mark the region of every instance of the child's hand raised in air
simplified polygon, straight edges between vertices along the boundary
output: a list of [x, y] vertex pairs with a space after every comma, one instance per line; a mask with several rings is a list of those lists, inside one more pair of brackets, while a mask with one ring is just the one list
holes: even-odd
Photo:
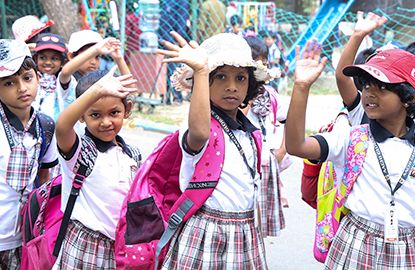
[[358, 10], [357, 15], [357, 20], [354, 31], [354, 34], [359, 34], [365, 36], [369, 34], [381, 26], [389, 20], [387, 18], [383, 16], [379, 16], [371, 12], [370, 11], [367, 15], [365, 19], [364, 16], [364, 12]]
[[320, 58], [321, 50], [321, 45], [316, 42], [316, 40], [312, 41], [308, 40], [305, 46], [305, 49], [302, 56], [301, 55], [299, 46], [296, 47], [296, 57], [295, 80], [295, 84], [302, 84], [306, 86], [311, 86], [318, 78], [322, 72], [328, 60], [326, 57]]
[[120, 77], [114, 77], [114, 73], [117, 67], [118, 66], [114, 66], [107, 74], [94, 84], [93, 88], [97, 90], [101, 96], [112, 96], [121, 98], [125, 98], [129, 94], [137, 91], [137, 88], [132, 86], [138, 81], [135, 79], [133, 79], [131, 74], [119, 76]]
[[98, 54], [103, 55], [111, 54], [112, 53], [120, 49], [121, 45], [119, 40], [115, 38], [109, 37], [111, 38], [107, 38], [98, 43], [94, 45]]
[[192, 40], [188, 42], [180, 35], [176, 32], [172, 30], [171, 34], [177, 41], [178, 45], [172, 43], [167, 41], [161, 41], [161, 44], [168, 50], [158, 49], [157, 53], [170, 57], [171, 58], [164, 59], [163, 62], [166, 63], [170, 62], [183, 63], [189, 66], [193, 69], [195, 73], [201, 71], [207, 71], [207, 55], [206, 51], [202, 48], [200, 48], [196, 41]]

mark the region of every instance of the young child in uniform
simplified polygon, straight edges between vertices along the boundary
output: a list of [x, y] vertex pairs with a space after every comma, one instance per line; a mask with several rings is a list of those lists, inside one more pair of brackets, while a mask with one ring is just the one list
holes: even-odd
[[[260, 94], [248, 103], [246, 115], [255, 126], [261, 130], [263, 141], [261, 163], [261, 182], [259, 192], [259, 206], [260, 210], [262, 237], [273, 236], [277, 236], [281, 230], [285, 228], [285, 220], [284, 218], [281, 191], [282, 186], [278, 164], [282, 159], [286, 153], [284, 140], [278, 140], [277, 132], [277, 125], [285, 122], [289, 105], [285, 105], [274, 88], [268, 85], [264, 85], [261, 90]], [[245, 37], [252, 51], [252, 57], [259, 64], [267, 65], [268, 48], [263, 39], [256, 37]], [[284, 128], [280, 126], [278, 128]]]
[[[22, 239], [20, 229], [20, 211], [34, 185], [37, 176], [40, 183], [49, 180], [49, 169], [58, 164], [55, 138], [51, 142], [43, 154], [42, 145], [45, 145], [45, 133], [54, 134], [54, 124], [51, 118], [40, 114], [31, 106], [36, 96], [38, 85], [38, 78], [36, 65], [31, 56], [28, 46], [22, 41], [6, 39], [0, 39], [0, 146], [0, 233], [0, 269], [20, 269]], [[40, 121], [41, 116], [45, 121]]]
[[[62, 212], [65, 209], [74, 177], [74, 171], [79, 155], [91, 156], [91, 147], [96, 148], [97, 154], [92, 171], [85, 179], [71, 216], [71, 220], [57, 261], [54, 269], [115, 269], [114, 244], [115, 230], [123, 200], [128, 191], [138, 165], [133, 151], [139, 151], [128, 146], [118, 134], [122, 127], [123, 120], [129, 116], [132, 108], [132, 102], [125, 100], [128, 94], [134, 92], [136, 88], [126, 88], [136, 82], [128, 75], [113, 78], [115, 67], [108, 73], [101, 71], [93, 71], [81, 78], [76, 89], [77, 99], [63, 111], [58, 119], [56, 127], [56, 135], [58, 147], [61, 154], [59, 158], [62, 172]], [[81, 137], [74, 131], [74, 125], [79, 120], [86, 124], [85, 134]]]
[[[344, 204], [350, 211], [341, 221], [340, 226], [335, 236], [325, 262], [325, 269], [415, 269], [414, 251], [415, 225], [414, 213], [415, 209], [415, 182], [413, 177], [415, 153], [414, 113], [415, 81], [414, 73], [415, 67], [415, 56], [403, 50], [393, 49], [379, 52], [365, 64], [345, 67], [342, 72], [347, 76], [356, 76], [363, 86], [361, 97], [361, 103], [369, 119], [368, 129], [367, 152], [364, 161], [356, 161], [362, 170]], [[286, 125], [287, 132], [286, 143], [287, 150], [290, 154], [322, 162], [327, 160], [332, 161], [337, 170], [345, 167], [351, 128], [343, 124], [344, 132], [328, 132], [305, 138], [305, 113], [308, 95], [311, 86], [321, 73], [328, 59], [320, 59], [321, 48], [307, 42], [304, 54], [301, 58], [297, 47], [296, 65], [294, 87]]]
[[66, 84], [62, 84], [59, 82], [60, 78], [60, 73], [67, 59], [67, 51], [65, 41], [61, 36], [49, 33], [39, 35], [34, 49], [35, 53], [33, 58], [37, 64], [41, 76], [39, 82], [39, 89], [35, 104], [39, 110], [53, 118], [55, 122], [61, 112], [65, 108], [75, 99], [75, 91], [76, 81], [74, 80]]
[[224, 130], [225, 159], [217, 186], [202, 208], [195, 213], [173, 236], [161, 269], [267, 269], [263, 242], [259, 230], [256, 210], [260, 177], [256, 169], [258, 163], [257, 148], [254, 142], [252, 133], [258, 129], [244, 116], [241, 110], [258, 92], [260, 85], [270, 77], [265, 66], [256, 66], [252, 58], [250, 47], [241, 36], [229, 33], [218, 34], [204, 41], [200, 46], [194, 41], [188, 42], [175, 32], [171, 32], [179, 45], [163, 42], [167, 50], [159, 50], [159, 53], [170, 57], [165, 62], [180, 62], [186, 64], [174, 72], [172, 80], [177, 89], [193, 89], [189, 112], [188, 130], [180, 132], [179, 142], [182, 148], [183, 156], [180, 173], [180, 189], [185, 190], [194, 171], [194, 165], [201, 158], [207, 145], [210, 134], [211, 116], [219, 122]]

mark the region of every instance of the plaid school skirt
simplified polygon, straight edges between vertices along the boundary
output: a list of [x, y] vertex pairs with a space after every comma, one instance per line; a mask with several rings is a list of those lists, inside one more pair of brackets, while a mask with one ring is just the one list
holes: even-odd
[[0, 251], [0, 269], [9, 269], [13, 270], [16, 269], [20, 269], [21, 257], [22, 248], [20, 247], [14, 249], [8, 250]]
[[225, 212], [211, 209], [204, 206], [184, 224], [182, 228], [176, 232], [172, 239], [162, 267], [169, 270], [176, 269], [184, 270], [215, 269], [228, 270], [232, 269], [245, 270], [256, 270], [267, 269], [264, 245], [258, 229], [254, 225], [254, 211], [238, 212]]
[[407, 228], [399, 228], [399, 243], [385, 243], [384, 238], [383, 225], [374, 223], [350, 213], [341, 220], [339, 229], [335, 237], [326, 260], [324, 269], [330, 270], [343, 269], [380, 269], [384, 270], [409, 269], [415, 269], [415, 227]]
[[57, 269], [66, 269], [93, 270], [100, 269], [104, 270], [111, 269], [116, 269], [114, 251], [114, 241], [99, 232], [93, 231], [86, 227], [78, 221], [71, 221], [68, 227], [66, 235], [62, 245], [60, 257]]
[[273, 236], [278, 236], [280, 231], [285, 228], [285, 221], [284, 217], [282, 204], [281, 200], [280, 179], [279, 173], [276, 164], [276, 160], [274, 156], [270, 154], [270, 158], [267, 163], [261, 165], [262, 170], [259, 192], [258, 197], [260, 216], [262, 237]]

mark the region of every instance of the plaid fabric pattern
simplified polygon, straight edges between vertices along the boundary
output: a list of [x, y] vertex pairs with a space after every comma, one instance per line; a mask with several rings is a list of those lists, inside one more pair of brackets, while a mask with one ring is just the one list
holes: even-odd
[[345, 269], [380, 269], [384, 270], [409, 269], [415, 269], [415, 227], [407, 228], [399, 228], [399, 243], [385, 243], [384, 238], [383, 225], [374, 223], [350, 213], [342, 219], [339, 229], [335, 237], [326, 260], [325, 267], [326, 270]]
[[261, 166], [261, 181], [259, 191], [258, 199], [260, 211], [261, 227], [262, 237], [273, 236], [278, 236], [280, 230], [285, 229], [285, 221], [282, 206], [280, 193], [279, 176], [278, 170], [275, 164], [276, 160], [271, 155], [269, 161]]
[[[33, 167], [33, 162], [30, 169], [27, 150], [23, 144], [24, 137], [33, 122], [36, 118], [36, 113], [33, 113], [31, 117], [25, 127], [23, 133], [22, 131], [18, 131], [8, 123], [7, 119], [2, 108], [0, 111], [3, 118], [5, 122], [5, 125], [9, 126], [12, 133], [15, 141], [15, 145], [11, 148], [11, 152], [9, 157], [7, 169], [6, 174], [6, 183], [14, 189], [19, 192], [25, 189], [29, 182], [30, 178], [31, 170]], [[36, 150], [35, 153], [36, 156]]]
[[192, 216], [172, 238], [168, 251], [161, 269], [179, 269], [183, 270], [210, 269], [233, 269], [256, 270], [267, 269], [264, 246], [259, 231], [254, 224], [254, 211], [238, 212], [225, 212], [202, 207], [196, 214]]
[[0, 251], [0, 269], [3, 270], [15, 270], [20, 269], [21, 255], [22, 248], [20, 247], [18, 248], [12, 249], [10, 250]]
[[102, 269], [108, 270], [115, 269], [114, 241], [100, 233], [89, 229], [77, 221], [71, 221], [68, 227], [66, 235], [62, 245], [61, 256], [57, 269], [68, 269], [91, 270]]

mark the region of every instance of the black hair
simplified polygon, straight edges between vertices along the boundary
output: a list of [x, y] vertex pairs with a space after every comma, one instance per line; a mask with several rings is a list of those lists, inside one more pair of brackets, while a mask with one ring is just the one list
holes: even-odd
[[266, 45], [264, 40], [258, 37], [250, 36], [246, 37], [245, 38], [245, 39], [250, 47], [251, 47], [252, 54], [252, 58], [255, 60], [259, 60], [257, 59], [262, 58], [267, 59], [268, 55], [268, 48]]
[[[93, 71], [89, 72], [80, 78], [77, 85], [75, 90], [76, 98], [78, 98], [83, 94], [93, 85], [107, 74], [109, 72], [106, 70], [95, 70], [97, 71]], [[127, 98], [123, 98], [122, 101], [125, 107], [127, 107]]]
[[83, 46], [79, 49], [76, 51], [72, 53], [73, 57], [77, 56], [77, 55], [91, 47], [97, 43], [89, 43], [91, 44], [87, 44]]
[[276, 34], [274, 32], [267, 30], [262, 30], [259, 32], [259, 36], [261, 36], [263, 38], [276, 38]]
[[411, 53], [415, 55], [415, 42], [413, 42], [409, 44], [404, 50]]
[[[365, 49], [358, 53], [355, 59], [354, 64], [355, 65], [365, 64], [370, 56], [374, 55], [376, 52], [377, 47], [371, 47], [366, 49]], [[359, 79], [360, 78], [354, 77], [353, 76], [353, 80], [355, 85], [358, 90], [362, 90], [363, 89], [363, 85], [360, 84]]]
[[237, 24], [242, 24], [242, 19], [236, 14], [232, 15], [230, 18], [230, 22], [231, 26], [233, 26]]
[[384, 87], [385, 89], [397, 94], [403, 104], [407, 104], [406, 110], [409, 117], [411, 118], [415, 118], [415, 89], [412, 85], [407, 82], [399, 83], [385, 83], [378, 80], [366, 72], [362, 71], [357, 77], [359, 82], [362, 86], [367, 85], [375, 85], [379, 87], [379, 88]]
[[[265, 82], [260, 82], [255, 78], [254, 73], [255, 68], [251, 67], [247, 67], [248, 73], [248, 89], [247, 94], [243, 102], [242, 103], [239, 107], [241, 108], [245, 108], [248, 104], [248, 102], [254, 98], [259, 94], [261, 90], [260, 89], [264, 83]], [[219, 66], [209, 74], [209, 84], [210, 86], [213, 82], [215, 74], [222, 68], [225, 66]]]

